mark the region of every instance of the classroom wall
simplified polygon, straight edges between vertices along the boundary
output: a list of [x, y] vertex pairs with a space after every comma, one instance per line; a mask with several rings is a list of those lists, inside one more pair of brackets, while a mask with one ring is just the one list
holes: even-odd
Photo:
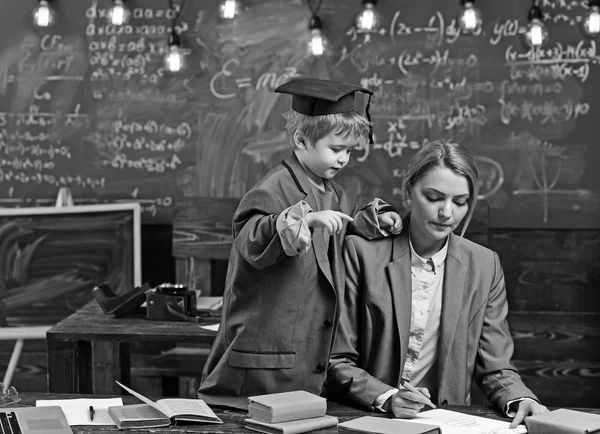
[[[222, 290], [225, 265], [221, 252], [211, 260], [209, 243], [196, 243], [217, 233], [228, 233], [227, 218], [202, 217], [197, 236], [178, 254], [176, 273], [171, 245], [171, 238], [177, 204], [200, 196], [215, 199], [210, 207], [218, 210], [222, 200], [236, 200], [289, 150], [280, 115], [289, 107], [289, 98], [272, 92], [274, 86], [298, 74], [348, 80], [374, 89], [371, 111], [375, 126], [375, 145], [363, 147], [338, 180], [361, 202], [377, 195], [399, 206], [398, 188], [409, 159], [425, 141], [449, 136], [465, 144], [475, 155], [482, 171], [481, 223], [468, 236], [497, 251], [504, 265], [510, 309], [509, 321], [515, 341], [515, 363], [533, 390], [549, 405], [600, 406], [599, 296], [600, 236], [599, 204], [600, 175], [594, 168], [600, 152], [596, 142], [599, 92], [596, 42], [582, 37], [579, 25], [587, 10], [584, 2], [539, 1], [552, 39], [543, 50], [533, 53], [521, 41], [530, 1], [476, 1], [484, 16], [483, 33], [470, 37], [457, 34], [455, 18], [460, 1], [380, 0], [376, 5], [382, 13], [383, 31], [374, 35], [356, 34], [350, 23], [360, 9], [361, 0], [324, 0], [319, 12], [331, 50], [327, 57], [316, 59], [307, 54], [309, 7], [319, 1], [285, 0], [243, 0], [245, 13], [233, 22], [218, 19], [216, 0], [186, 1], [176, 23], [188, 54], [188, 68], [182, 75], [166, 75], [160, 64], [171, 24], [167, 0], [127, 0], [135, 15], [128, 30], [116, 31], [103, 21], [109, 0], [54, 0], [60, 19], [55, 28], [44, 32], [30, 26], [31, 2], [7, 0], [0, 18], [0, 206], [32, 206], [53, 203], [58, 186], [70, 186], [76, 204], [137, 200], [143, 207], [143, 279], [153, 284], [176, 280], [189, 283], [189, 259], [199, 247], [203, 253], [193, 272], [201, 286], [209, 279], [212, 293]], [[44, 370], [37, 356], [31, 366]]]

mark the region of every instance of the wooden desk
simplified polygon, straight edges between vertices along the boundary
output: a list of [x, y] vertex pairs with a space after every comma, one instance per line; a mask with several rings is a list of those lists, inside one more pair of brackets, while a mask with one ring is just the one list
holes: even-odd
[[198, 323], [167, 321], [156, 321], [146, 320], [143, 313], [131, 314], [124, 318], [115, 318], [105, 314], [94, 299], [74, 313], [51, 328], [46, 334], [47, 346], [48, 390], [54, 393], [75, 393], [120, 394], [120, 387], [115, 383], [115, 379], [125, 384], [130, 384], [131, 368], [131, 357], [130, 345], [134, 343], [187, 343], [211, 345], [217, 333], [201, 328]]
[[[241, 433], [257, 433], [243, 428], [243, 419], [248, 417], [246, 412], [213, 408], [218, 416], [223, 420], [224, 424], [219, 425], [201, 424], [190, 424], [164, 428], [136, 429], [135, 434], [144, 434], [151, 433], [155, 434], [166, 433], [187, 433], [196, 432], [228, 434]], [[329, 401], [327, 413], [336, 417], [342, 422], [362, 416], [386, 416], [379, 413], [368, 412]], [[22, 396], [22, 401], [16, 405], [21, 406], [34, 406], [37, 399], [54, 399], [114, 397], [116, 395], [100, 395], [59, 394], [29, 393]], [[508, 421], [509, 419], [502, 417], [491, 408], [482, 406], [445, 406], [446, 409], [496, 419]], [[75, 434], [84, 433], [101, 433], [118, 431], [115, 426], [75, 426], [71, 428]], [[122, 396], [124, 404], [132, 404], [141, 402], [131, 395]], [[322, 434], [337, 434], [337, 427], [312, 432]], [[600, 414], [600, 409], [593, 409], [587, 408], [578, 410]], [[153, 400], [161, 399], [153, 396]]]

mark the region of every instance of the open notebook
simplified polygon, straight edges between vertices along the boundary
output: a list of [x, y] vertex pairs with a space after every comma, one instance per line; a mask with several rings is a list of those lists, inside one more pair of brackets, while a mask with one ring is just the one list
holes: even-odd
[[201, 423], [222, 423], [221, 419], [212, 411], [204, 401], [200, 399], [182, 398], [164, 398], [155, 402], [125, 386], [117, 381], [118, 385], [145, 403], [119, 406], [112, 406], [108, 408], [109, 414], [119, 428], [132, 428], [153, 427], [174, 425], [181, 421]]

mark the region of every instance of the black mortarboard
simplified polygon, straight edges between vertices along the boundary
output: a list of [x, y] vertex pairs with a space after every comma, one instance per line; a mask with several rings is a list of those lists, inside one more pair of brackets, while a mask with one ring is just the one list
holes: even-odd
[[369, 111], [371, 95], [374, 93], [368, 89], [353, 84], [320, 79], [312, 78], [298, 78], [276, 87], [275, 92], [293, 94], [292, 109], [297, 112], [309, 116], [318, 116], [330, 114], [351, 112], [354, 108], [355, 92], [361, 92], [369, 95], [369, 99], [365, 111], [366, 116], [369, 121], [371, 120]]

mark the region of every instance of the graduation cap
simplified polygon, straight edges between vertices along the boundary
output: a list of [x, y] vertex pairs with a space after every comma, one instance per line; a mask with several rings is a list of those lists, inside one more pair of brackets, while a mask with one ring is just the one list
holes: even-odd
[[[298, 78], [276, 87], [275, 92], [284, 93], [293, 95], [292, 105], [292, 109], [297, 112], [309, 116], [319, 116], [323, 115], [350, 112], [355, 110], [354, 106], [355, 92], [359, 92], [368, 94], [369, 98], [365, 111], [367, 119], [371, 122], [369, 110], [371, 96], [374, 94], [369, 89], [348, 83], [312, 78]], [[372, 144], [372, 130], [369, 137]]]

